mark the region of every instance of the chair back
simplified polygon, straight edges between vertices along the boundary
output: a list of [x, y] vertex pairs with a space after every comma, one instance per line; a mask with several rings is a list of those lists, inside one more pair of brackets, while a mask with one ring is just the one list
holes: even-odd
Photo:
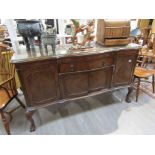
[[1, 97], [0, 104], [0, 108], [4, 106], [2, 105], [6, 105], [9, 102], [11, 98], [17, 94], [17, 91], [15, 81], [15, 69], [14, 65], [10, 63], [11, 58], [13, 54], [13, 51], [7, 51], [3, 52], [0, 52], [0, 99]]
[[14, 65], [10, 63], [11, 58], [14, 52], [10, 50], [11, 51], [8, 51], [0, 52], [0, 78], [1, 82], [0, 83], [9, 79], [10, 78], [15, 76], [15, 69]]

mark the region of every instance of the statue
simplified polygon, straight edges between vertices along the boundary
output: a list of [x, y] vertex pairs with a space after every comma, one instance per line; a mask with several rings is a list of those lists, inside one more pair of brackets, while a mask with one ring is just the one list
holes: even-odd
[[49, 25], [45, 32], [42, 33], [42, 41], [44, 46], [47, 52], [47, 45], [51, 45], [52, 46], [52, 50], [55, 54], [56, 42], [56, 29], [52, 27], [49, 27]]
[[56, 29], [49, 25], [48, 25], [46, 30], [44, 30], [44, 28], [41, 22], [41, 20], [17, 20], [17, 26], [19, 33], [23, 38], [27, 49], [30, 50], [30, 46], [33, 50], [34, 48], [34, 37], [36, 36], [38, 37], [39, 47], [41, 48], [43, 44], [47, 52], [47, 45], [51, 45], [52, 47], [52, 51], [55, 52], [56, 42]]
[[[76, 48], [86, 47], [86, 42], [88, 45], [89, 46], [90, 46], [90, 42], [94, 40], [93, 39], [96, 37], [91, 34], [94, 32], [94, 28], [95, 20], [93, 19], [94, 20], [89, 20], [86, 25], [80, 25], [79, 21], [74, 19], [71, 19], [72, 23], [73, 23], [72, 28], [72, 39], [73, 47], [72, 47], [73, 49]], [[84, 36], [84, 38], [82, 42], [81, 43], [77, 43], [76, 40], [77, 36], [76, 35], [81, 32]]]
[[87, 42], [90, 47], [90, 42], [94, 40], [95, 36], [92, 35], [93, 31], [94, 33], [94, 28], [95, 20], [89, 20], [87, 23], [86, 28], [85, 26], [86, 34], [84, 34], [84, 41], [83, 39], [82, 43], [80, 43], [81, 46], [85, 46]]
[[84, 25], [80, 25], [79, 21], [75, 20], [76, 19], [71, 19], [72, 23], [73, 23], [72, 28], [72, 39], [71, 37], [73, 45], [74, 45], [78, 44], [76, 42], [76, 37], [77, 33], [83, 32], [82, 33], [84, 32]]
[[22, 36], [28, 50], [29, 48], [30, 50], [30, 47], [34, 48], [34, 37], [36, 36], [38, 37], [39, 45], [41, 44], [41, 34], [43, 29], [42, 24], [40, 20], [17, 20], [17, 28], [20, 35]]

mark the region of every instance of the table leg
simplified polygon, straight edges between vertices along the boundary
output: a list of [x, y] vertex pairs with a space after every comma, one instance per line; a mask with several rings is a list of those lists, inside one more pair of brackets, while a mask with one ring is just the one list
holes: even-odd
[[2, 119], [3, 124], [6, 131], [8, 135], [12, 134], [10, 133], [9, 122], [4, 113], [2, 112], [0, 112]]
[[131, 103], [131, 95], [133, 91], [133, 87], [131, 86], [129, 87], [128, 88], [128, 92], [126, 96], [126, 101], [127, 103]]
[[34, 130], [36, 129], [34, 121], [32, 117], [35, 111], [26, 111], [25, 114], [27, 119], [30, 123], [30, 132], [36, 131]]

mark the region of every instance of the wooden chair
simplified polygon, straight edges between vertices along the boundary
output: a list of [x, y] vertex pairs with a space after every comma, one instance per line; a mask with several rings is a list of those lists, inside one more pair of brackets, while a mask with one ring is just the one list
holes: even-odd
[[141, 67], [146, 67], [150, 64], [152, 64], [152, 63], [155, 58], [155, 36], [151, 39], [150, 40], [152, 41], [148, 41], [148, 45], [142, 47], [142, 48], [139, 54], [139, 58], [141, 59], [142, 63], [141, 62]]
[[[136, 101], [137, 103], [138, 99], [140, 87], [141, 82], [147, 82], [152, 83], [153, 94], [155, 90], [154, 85], [155, 84], [154, 79], [155, 81], [154, 77], [155, 71], [150, 69], [140, 67], [136, 67], [134, 73], [134, 77], [133, 82], [136, 83], [135, 80], [136, 79], [138, 79], [137, 83], [136, 92]], [[152, 82], [151, 82], [147, 80], [149, 77], [152, 77]], [[142, 80], [143, 79], [145, 80]]]
[[[13, 54], [13, 52], [11, 51], [8, 51], [4, 52], [0, 52], [0, 113], [4, 127], [8, 135], [9, 133], [10, 135], [9, 122], [9, 118], [8, 120], [9, 116], [11, 121], [12, 117], [11, 115], [13, 111], [14, 111], [21, 106], [25, 109], [25, 105], [21, 102], [17, 96], [18, 94], [18, 92], [16, 88], [15, 75], [15, 69], [14, 65], [10, 63], [10, 60]], [[20, 105], [20, 106], [17, 107], [8, 111], [6, 111], [6, 109], [7, 105], [15, 98], [17, 100]]]
[[139, 44], [141, 44], [141, 40], [142, 41], [142, 45], [143, 45], [147, 44], [150, 31], [150, 25], [149, 27], [150, 20], [148, 19], [139, 19], [137, 24], [137, 28], [131, 31], [131, 34], [132, 42]]

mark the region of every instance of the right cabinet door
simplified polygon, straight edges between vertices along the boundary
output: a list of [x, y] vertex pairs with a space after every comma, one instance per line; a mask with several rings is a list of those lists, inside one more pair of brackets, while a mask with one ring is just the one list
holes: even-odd
[[115, 66], [113, 78], [113, 86], [127, 85], [131, 83], [132, 78], [134, 70], [135, 67], [138, 54], [138, 50], [124, 50], [126, 51], [121, 51], [117, 52], [117, 54], [115, 62]]
[[94, 71], [89, 72], [88, 74], [89, 76], [88, 75], [88, 80], [89, 92], [98, 91], [96, 90], [106, 89], [111, 87], [111, 81], [113, 68], [112, 66], [108, 66], [110, 67], [101, 68]]

